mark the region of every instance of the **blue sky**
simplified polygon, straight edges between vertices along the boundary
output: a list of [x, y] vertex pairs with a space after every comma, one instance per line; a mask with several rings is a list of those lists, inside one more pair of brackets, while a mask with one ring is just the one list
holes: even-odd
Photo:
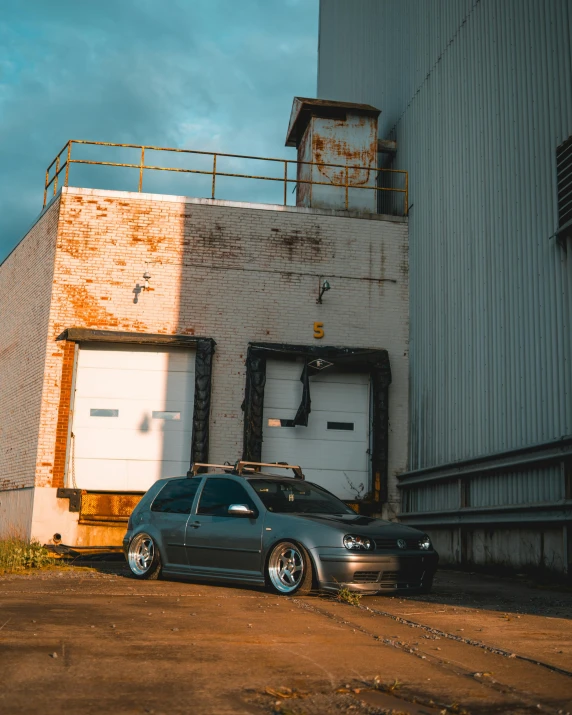
[[[295, 150], [283, 146], [293, 96], [316, 96], [318, 0], [100, 0], [96, 3], [73, 0], [3, 0], [0, 23], [0, 262], [21, 238], [42, 209], [44, 169], [69, 138], [187, 148], [230, 153], [294, 158]], [[73, 167], [70, 185], [92, 185], [104, 188], [136, 188], [128, 169], [114, 169], [114, 176], [81, 173], [88, 169]], [[176, 183], [181, 176], [158, 172], [144, 181], [146, 190], [206, 196], [199, 185]], [[221, 197], [243, 200], [272, 200], [265, 187], [243, 181]], [[112, 161], [129, 161], [134, 157], [115, 155]], [[246, 164], [247, 174], [262, 168]]]

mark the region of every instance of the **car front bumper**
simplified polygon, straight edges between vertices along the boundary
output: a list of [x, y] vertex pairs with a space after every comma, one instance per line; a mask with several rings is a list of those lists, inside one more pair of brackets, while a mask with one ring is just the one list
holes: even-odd
[[373, 594], [382, 592], [413, 591], [420, 589], [430, 583], [437, 568], [439, 558], [435, 550], [423, 553], [406, 551], [398, 554], [365, 553], [353, 552], [338, 548], [324, 549], [312, 549], [312, 554], [317, 573], [320, 588], [330, 591], [337, 591], [342, 587], [365, 594]]

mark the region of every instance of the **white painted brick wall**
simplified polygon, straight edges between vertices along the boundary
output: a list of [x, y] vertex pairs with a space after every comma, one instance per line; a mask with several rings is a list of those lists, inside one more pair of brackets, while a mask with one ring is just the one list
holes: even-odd
[[50, 464], [37, 464], [37, 453], [45, 359], [59, 209], [59, 200], [56, 200], [30, 230], [26, 236], [0, 266], [0, 491], [33, 487], [36, 469], [49, 468]]

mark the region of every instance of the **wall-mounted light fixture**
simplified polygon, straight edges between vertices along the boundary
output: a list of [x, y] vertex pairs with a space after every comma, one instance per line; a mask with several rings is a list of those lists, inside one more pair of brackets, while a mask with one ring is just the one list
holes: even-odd
[[150, 275], [147, 270], [143, 275], [144, 283], [143, 289], [146, 290], [150, 289], [149, 288], [149, 282], [151, 278], [151, 275]]
[[319, 279], [319, 294], [318, 298], [316, 302], [319, 304], [322, 304], [322, 297], [325, 292], [329, 290], [330, 290], [331, 286], [327, 280], [321, 281], [321, 276]]

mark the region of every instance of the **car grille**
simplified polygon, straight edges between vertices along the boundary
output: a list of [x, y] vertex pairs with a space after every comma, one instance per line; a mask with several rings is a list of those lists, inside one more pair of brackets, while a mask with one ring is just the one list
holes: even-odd
[[381, 576], [380, 581], [381, 584], [389, 585], [390, 584], [398, 588], [412, 588], [419, 587], [422, 579], [423, 573], [414, 574], [410, 572], [396, 571], [384, 571]]
[[354, 574], [354, 582], [361, 583], [376, 583], [380, 574], [376, 571], [356, 571]]
[[381, 577], [381, 582], [396, 582], [398, 579], [399, 575], [400, 575], [398, 571], [384, 571]]
[[[398, 540], [394, 538], [390, 539], [375, 539], [375, 545], [376, 549], [381, 550], [388, 549], [399, 549], [397, 542]], [[419, 550], [419, 539], [403, 539], [406, 543], [406, 549], [411, 550]]]

